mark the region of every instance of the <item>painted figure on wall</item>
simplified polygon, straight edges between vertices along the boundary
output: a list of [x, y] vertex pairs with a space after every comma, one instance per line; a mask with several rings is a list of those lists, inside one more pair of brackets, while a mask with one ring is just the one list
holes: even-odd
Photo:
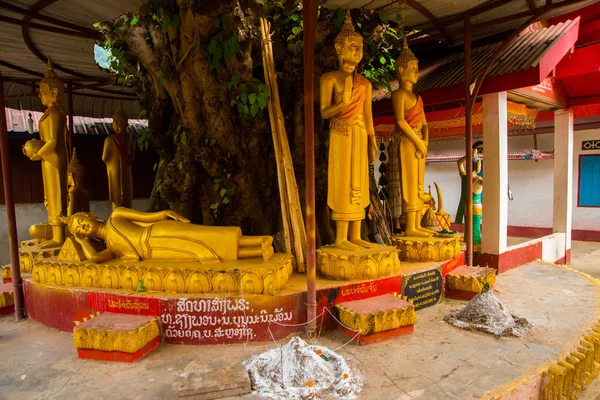
[[328, 204], [332, 211], [332, 217], [336, 224], [336, 232], [335, 247], [347, 250], [355, 250], [378, 246], [361, 239], [361, 224], [365, 216], [365, 208], [370, 204], [369, 187], [369, 162], [375, 159], [376, 144], [372, 118], [372, 87], [370, 82], [355, 70], [363, 55], [363, 37], [354, 30], [348, 10], [346, 18], [341, 31], [335, 39], [335, 46], [340, 69], [323, 74], [320, 81], [320, 90], [321, 118], [330, 120], [330, 133], [328, 179]]
[[44, 190], [44, 204], [48, 213], [48, 225], [50, 230], [46, 232], [38, 232], [35, 225], [30, 228], [33, 232], [32, 236], [36, 239], [41, 240], [37, 247], [44, 248], [60, 247], [64, 242], [65, 236], [64, 224], [61, 219], [67, 213], [67, 156], [66, 135], [66, 117], [61, 105], [64, 92], [64, 85], [55, 72], [50, 59], [48, 59], [48, 68], [39, 85], [39, 96], [43, 104], [47, 108], [40, 120], [39, 125], [40, 140], [29, 140], [23, 146], [23, 153], [33, 161], [41, 161]]
[[[467, 184], [466, 167], [467, 157], [466, 155], [457, 160], [457, 165], [459, 173], [461, 180], [461, 195], [458, 206], [456, 214], [455, 223], [462, 224], [464, 220], [467, 193], [466, 192], [467, 188]], [[473, 144], [472, 149], [472, 159], [476, 159], [481, 160], [481, 155], [483, 151], [483, 141], [478, 141]], [[482, 162], [477, 164], [479, 169], [473, 170], [476, 175], [482, 176]]]
[[[429, 237], [433, 235], [434, 231], [422, 227], [421, 222], [430, 197], [425, 193], [424, 186], [425, 163], [428, 147], [428, 130], [422, 98], [412, 91], [413, 85], [417, 83], [419, 75], [418, 61], [408, 46], [405, 38], [402, 50], [395, 64], [396, 72], [400, 87], [392, 93], [392, 103], [396, 119], [396, 126], [393, 135], [390, 158], [395, 161], [399, 177], [399, 185], [397, 178], [395, 185], [399, 186], [401, 199], [401, 209], [406, 221], [405, 236], [418, 237]], [[390, 195], [393, 199], [392, 204], [395, 204], [394, 218], [398, 218], [399, 192], [391, 190]]]
[[132, 175], [131, 171], [133, 150], [127, 134], [128, 118], [120, 105], [113, 117], [113, 127], [115, 134], [109, 136], [105, 139], [102, 159], [106, 165], [108, 178], [109, 192], [109, 196], [113, 209], [117, 207], [131, 207], [133, 195], [132, 179]]
[[[239, 259], [256, 258], [270, 259], [274, 252], [272, 245], [273, 240], [272, 236], [243, 236], [240, 227], [206, 226], [191, 224], [189, 220], [172, 210], [150, 213], [142, 212], [126, 208], [119, 207], [114, 209], [108, 220], [104, 223], [91, 213], [77, 213], [68, 218], [67, 222], [69, 230], [75, 236], [75, 240], [80, 244], [87, 259], [95, 263], [101, 263], [112, 259], [135, 260], [184, 261], [194, 261], [204, 263], [217, 263]], [[106, 245], [106, 250], [98, 251], [91, 241], [94, 239], [104, 241]]]

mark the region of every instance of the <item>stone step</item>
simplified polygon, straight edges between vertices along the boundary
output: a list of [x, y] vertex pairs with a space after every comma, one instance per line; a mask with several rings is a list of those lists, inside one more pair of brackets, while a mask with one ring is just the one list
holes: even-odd
[[9, 314], [14, 313], [14, 303], [13, 282], [9, 283], [5, 283], [0, 285], [0, 315]]
[[365, 299], [345, 302], [335, 305], [339, 312], [340, 320], [345, 326], [340, 328], [344, 333], [352, 338], [356, 336], [359, 344], [367, 344], [374, 343], [396, 337], [400, 335], [409, 334], [414, 331], [414, 325], [417, 321], [416, 311], [413, 304], [393, 294], [387, 294]]
[[77, 350], [79, 358], [92, 359], [105, 361], [132, 362], [142, 358], [160, 344], [161, 336], [157, 317], [108, 313], [103, 313], [74, 326], [74, 344]]
[[490, 286], [491, 291], [496, 281], [496, 270], [492, 268], [478, 267], [473, 267], [465, 265], [457, 268], [446, 275], [446, 284], [445, 297], [462, 300], [471, 300], [477, 294], [481, 292], [487, 281]]

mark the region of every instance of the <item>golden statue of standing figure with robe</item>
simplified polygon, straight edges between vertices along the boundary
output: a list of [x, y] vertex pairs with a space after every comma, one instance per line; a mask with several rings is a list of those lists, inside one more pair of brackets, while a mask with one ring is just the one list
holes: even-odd
[[83, 186], [83, 182], [85, 171], [84, 167], [77, 156], [76, 149], [73, 147], [72, 157], [67, 169], [68, 171], [68, 205], [67, 216], [70, 216], [78, 212], [89, 212], [90, 210], [89, 198], [87, 190]]
[[115, 134], [109, 136], [105, 139], [102, 157], [107, 169], [109, 192], [109, 196], [113, 209], [117, 207], [125, 207], [130, 208], [132, 205], [133, 194], [132, 175], [131, 171], [133, 150], [127, 134], [128, 118], [119, 104], [117, 111], [113, 116], [113, 127]]
[[363, 76], [357, 73], [356, 69], [363, 56], [363, 37], [355, 31], [348, 10], [342, 29], [335, 39], [335, 46], [340, 69], [322, 74], [320, 81], [320, 98], [321, 118], [330, 120], [328, 179], [328, 205], [332, 210], [332, 217], [336, 224], [336, 234], [335, 247], [346, 250], [356, 250], [378, 246], [361, 239], [361, 223], [365, 216], [365, 208], [370, 204], [369, 187], [369, 162], [375, 159], [376, 145], [372, 117], [372, 84]]
[[428, 129], [422, 99], [412, 89], [417, 82], [419, 75], [418, 60], [409, 48], [405, 37], [403, 47], [398, 58], [395, 63], [396, 72], [400, 87], [392, 93], [391, 98], [396, 120], [396, 125], [391, 146], [394, 154], [391, 158], [397, 157], [395, 162], [399, 162], [402, 212], [405, 216], [406, 224], [404, 232], [405, 236], [416, 237], [431, 237], [435, 232], [421, 226], [422, 217], [431, 196], [425, 192], [424, 182], [426, 157], [428, 148]]
[[58, 77], [49, 58], [48, 63], [48, 68], [39, 84], [39, 96], [43, 104], [47, 108], [40, 120], [39, 125], [40, 140], [29, 140], [23, 146], [23, 153], [33, 161], [41, 161], [44, 190], [44, 204], [48, 213], [48, 224], [52, 232], [46, 232], [42, 235], [35, 227], [40, 225], [34, 225], [29, 229], [38, 236], [31, 235], [42, 242], [37, 245], [41, 249], [59, 247], [64, 243], [65, 237], [64, 223], [60, 220], [67, 213], [67, 162], [66, 129], [66, 116], [60, 104], [64, 93], [64, 84]]

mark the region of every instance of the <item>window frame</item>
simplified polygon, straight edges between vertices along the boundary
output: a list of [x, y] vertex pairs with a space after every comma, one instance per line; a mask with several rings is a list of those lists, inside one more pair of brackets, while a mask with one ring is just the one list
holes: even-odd
[[600, 154], [579, 154], [578, 167], [578, 175], [577, 180], [578, 178], [577, 193], [577, 207], [580, 208], [600, 208], [600, 204], [598, 205], [581, 205], [581, 186], [582, 158], [589, 157], [596, 157], [600, 160]]

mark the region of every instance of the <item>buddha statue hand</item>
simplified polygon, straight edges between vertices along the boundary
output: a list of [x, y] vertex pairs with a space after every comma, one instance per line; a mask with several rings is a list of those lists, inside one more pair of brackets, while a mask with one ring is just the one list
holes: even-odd
[[345, 80], [345, 84], [342, 99], [343, 104], [347, 105], [351, 104], [352, 100], [353, 92], [353, 81], [354, 77], [351, 73]]
[[166, 210], [165, 213], [167, 218], [186, 223], [188, 223], [191, 221], [190, 220], [173, 210]]

